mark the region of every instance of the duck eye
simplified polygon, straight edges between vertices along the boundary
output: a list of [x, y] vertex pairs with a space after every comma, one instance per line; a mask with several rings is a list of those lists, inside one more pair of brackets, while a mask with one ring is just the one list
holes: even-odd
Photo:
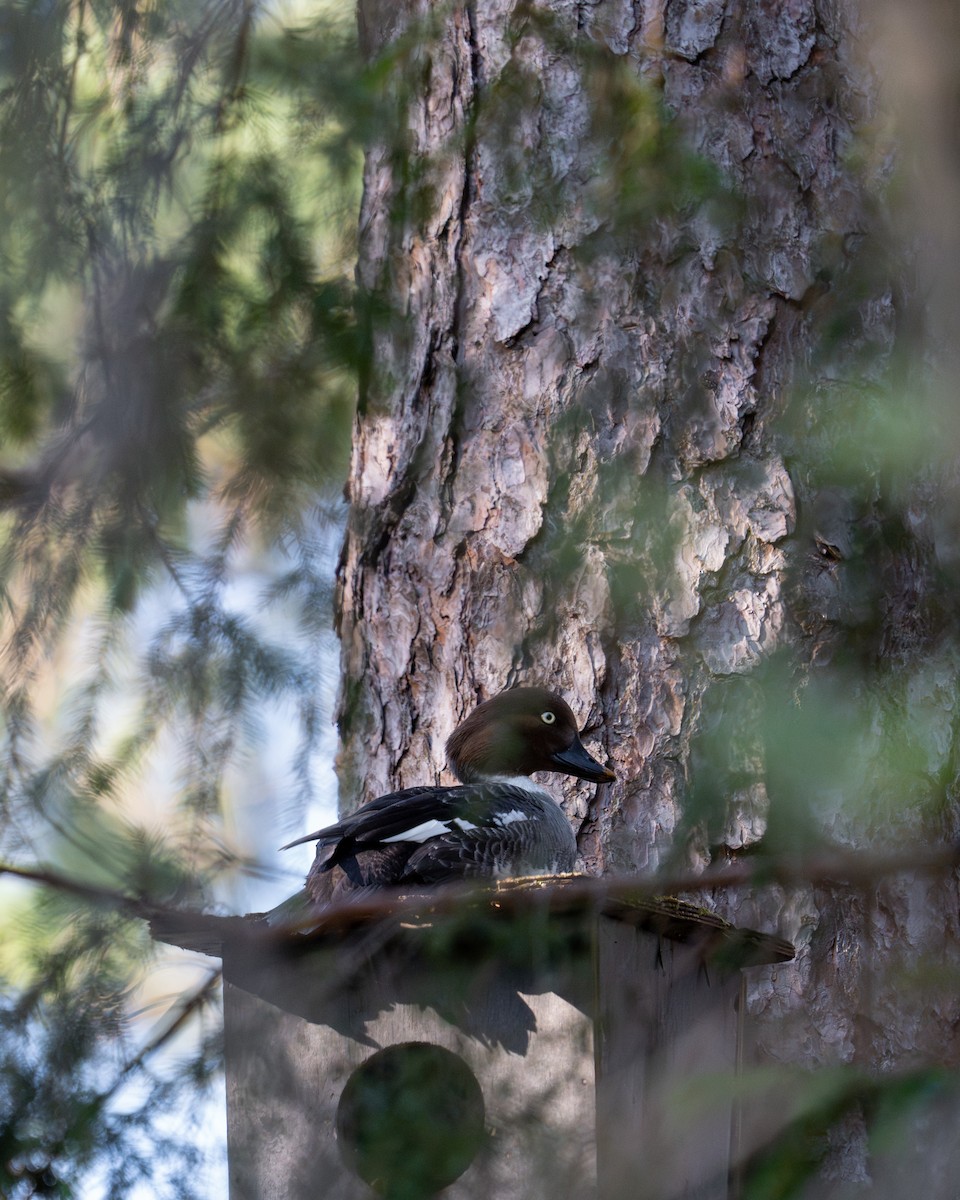
[[556, 720], [556, 716], [554, 712], [547, 710], [540, 714], [541, 719], [545, 724], [550, 725], [554, 724]]

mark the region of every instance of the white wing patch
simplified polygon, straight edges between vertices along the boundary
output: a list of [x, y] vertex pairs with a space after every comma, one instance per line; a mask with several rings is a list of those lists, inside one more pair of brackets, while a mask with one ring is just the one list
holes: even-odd
[[423, 843], [433, 838], [442, 836], [450, 833], [450, 826], [436, 819], [432, 819], [394, 836], [382, 839], [384, 843], [399, 842], [416, 842]]
[[436, 819], [429, 820], [391, 837], [382, 839], [383, 843], [404, 842], [411, 842], [424, 843], [434, 838], [443, 836], [452, 832], [451, 826], [455, 825], [463, 832], [474, 830], [478, 827], [464, 818], [453, 818], [446, 823]]
[[496, 824], [504, 827], [518, 821], [526, 821], [530, 820], [530, 814], [515, 809], [507, 812], [495, 814], [493, 818]]

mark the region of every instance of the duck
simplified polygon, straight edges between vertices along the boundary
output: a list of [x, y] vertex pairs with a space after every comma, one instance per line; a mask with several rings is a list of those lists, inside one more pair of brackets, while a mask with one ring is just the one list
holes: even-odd
[[375, 798], [337, 822], [286, 844], [283, 850], [312, 841], [317, 843], [317, 855], [306, 880], [309, 899], [322, 904], [351, 892], [363, 893], [382, 888], [401, 888], [413, 891], [461, 879], [503, 878], [572, 872], [578, 850], [573, 830], [552, 794], [529, 777], [536, 772], [555, 772], [598, 784], [614, 781], [615, 773], [592, 757], [584, 747], [572, 708], [555, 692], [541, 687], [514, 687], [480, 704], [454, 731], [446, 743], [448, 765], [459, 782], [453, 786], [413, 786]]

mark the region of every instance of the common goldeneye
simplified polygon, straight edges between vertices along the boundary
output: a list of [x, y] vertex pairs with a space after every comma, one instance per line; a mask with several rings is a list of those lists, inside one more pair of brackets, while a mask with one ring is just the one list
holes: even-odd
[[[510, 689], [481, 704], [452, 734], [446, 745], [449, 764], [460, 783], [454, 787], [426, 786], [411, 787], [376, 798], [335, 824], [288, 843], [283, 850], [312, 840], [318, 843], [316, 858], [307, 879], [307, 891], [314, 902], [324, 902], [340, 892], [376, 887], [432, 885], [460, 878], [501, 877], [571, 871], [578, 851], [572, 828], [552, 795], [528, 777], [535, 771], [555, 771], [597, 783], [614, 780], [614, 773], [591, 757], [582, 744], [572, 710], [556, 693], [539, 687]], [[329, 875], [336, 867], [342, 875], [335, 881]]]

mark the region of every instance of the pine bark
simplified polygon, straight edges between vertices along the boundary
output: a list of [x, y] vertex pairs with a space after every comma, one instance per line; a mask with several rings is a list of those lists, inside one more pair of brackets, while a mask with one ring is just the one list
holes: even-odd
[[[389, 47], [405, 62], [407, 87], [396, 87], [396, 128], [366, 154], [359, 279], [366, 295], [386, 297], [395, 317], [371, 319], [372, 369], [363, 383], [348, 490], [349, 522], [339, 573], [343, 679], [340, 770], [345, 808], [394, 787], [445, 779], [443, 745], [452, 728], [479, 701], [515, 683], [555, 686], [588, 729], [587, 747], [617, 769], [618, 783], [602, 788], [561, 785], [587, 871], [603, 874], [734, 861], [771, 832], [774, 785], [760, 735], [764, 694], [755, 681], [779, 654], [804, 678], [847, 636], [853, 550], [864, 515], [844, 488], [824, 487], [808, 455], [785, 461], [800, 436], [836, 447], [852, 383], [890, 360], [898, 327], [897, 287], [878, 272], [856, 307], [857, 327], [825, 354], [823, 330], [839, 306], [834, 285], [871, 232], [870, 171], [847, 154], [877, 109], [874, 75], [857, 57], [862, 33], [855, 10], [838, 3], [554, 1], [544, 11], [495, 0], [445, 6], [360, 1], [360, 26], [371, 56]], [[781, 932], [798, 943], [797, 963], [753, 975], [749, 1002], [761, 1059], [809, 1066], [843, 1062], [888, 1068], [956, 1054], [956, 1000], [934, 987], [920, 1022], [889, 958], [955, 967], [959, 942], [955, 880], [904, 878], [872, 885], [717, 890], [707, 902], [739, 923]], [[704, 202], [623, 230], [601, 180], [620, 148], [605, 143], [597, 106], [618, 104], [584, 74], [584, 47], [614, 69], [628, 69], [675, 115], [685, 141], [732, 185], [743, 207]], [[867, 565], [890, 585], [877, 653], [908, 665], [930, 642], [920, 559], [890, 554]], [[924, 821], [933, 840], [957, 836], [955, 815], [933, 824], [919, 800], [879, 806], [857, 825], [825, 809], [816, 817], [839, 844], [869, 846]], [[713, 784], [723, 803], [697, 808], [698, 767], [711, 727], [739, 711], [745, 735]], [[865, 1126], [855, 1110], [834, 1132], [827, 1176], [850, 1183], [868, 1178]], [[949, 769], [955, 740], [945, 704], [929, 772]], [[925, 680], [915, 702], [938, 705], [936, 679]]]

